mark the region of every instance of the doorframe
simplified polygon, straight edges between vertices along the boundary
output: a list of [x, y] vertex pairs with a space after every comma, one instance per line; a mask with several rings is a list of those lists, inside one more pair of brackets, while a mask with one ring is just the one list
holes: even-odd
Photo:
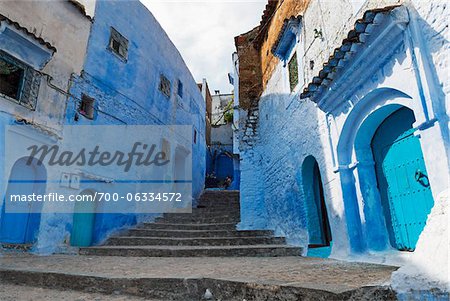
[[349, 238], [351, 251], [355, 253], [361, 253], [368, 249], [376, 251], [381, 251], [386, 249], [390, 246], [387, 228], [381, 205], [381, 198], [376, 179], [374, 163], [371, 147], [371, 141], [373, 136], [381, 123], [391, 114], [402, 107], [406, 107], [412, 110], [415, 116], [412, 98], [401, 91], [391, 88], [378, 88], [365, 95], [352, 109], [348, 115], [342, 128], [336, 150], [338, 167], [336, 171], [339, 175]]
[[[22, 214], [27, 214], [27, 222], [24, 231], [24, 243], [17, 243], [17, 245], [32, 245], [36, 243], [39, 232], [41, 220], [41, 213], [43, 204], [38, 202], [37, 205], [41, 207], [37, 210], [40, 212], [35, 212], [34, 213], [35, 209], [30, 208], [28, 213], [19, 213]], [[45, 193], [46, 189], [47, 181], [47, 170], [43, 163], [36, 158], [32, 158], [32, 161], [29, 167], [35, 169], [35, 177], [33, 185], [33, 192], [37, 194], [41, 194]], [[0, 228], [2, 227], [3, 223], [4, 216], [9, 213], [6, 213], [6, 200], [7, 196], [10, 192], [10, 185], [11, 177], [13, 173], [14, 169], [20, 163], [28, 161], [31, 157], [21, 157], [14, 162], [11, 167], [8, 180], [5, 191], [5, 194], [3, 198], [3, 201], [0, 207]], [[38, 223], [36, 228], [32, 231], [36, 233], [29, 233], [30, 229], [30, 219], [33, 215], [37, 214]], [[31, 237], [31, 241], [27, 242], [27, 237]], [[32, 207], [36, 203], [31, 203]], [[9, 242], [4, 244], [10, 244]]]
[[[70, 245], [73, 246], [72, 243], [72, 239], [74, 231], [75, 220], [76, 214], [91, 214], [92, 216], [93, 222], [91, 231], [91, 240], [90, 244], [91, 246], [94, 241], [95, 228], [97, 209], [97, 203], [94, 199], [93, 204], [94, 208], [94, 212], [76, 212], [76, 205], [84, 203], [85, 202], [75, 202], [74, 209], [73, 207], [72, 222], [72, 227], [70, 235]], [[93, 196], [95, 195], [96, 191], [95, 189], [89, 188], [85, 188], [77, 195], [90, 194]]]
[[[319, 165], [315, 157], [310, 155], [303, 160], [302, 169], [302, 185], [304, 194], [305, 206], [307, 208], [306, 212], [309, 220], [310, 212], [308, 212], [309, 206], [305, 203], [312, 199], [315, 203], [319, 202], [320, 208], [317, 208], [319, 217], [320, 218], [319, 222], [323, 228], [322, 229], [322, 234], [326, 244], [310, 244], [308, 241], [308, 248], [315, 248], [330, 247], [332, 240], [331, 225], [325, 198], [325, 194], [322, 177], [322, 173]], [[318, 181], [317, 185], [319, 186], [319, 193], [321, 193], [321, 196], [317, 196], [315, 192], [315, 186], [316, 180]], [[309, 232], [310, 226], [308, 223], [308, 234]], [[317, 167], [318, 174], [315, 173]]]

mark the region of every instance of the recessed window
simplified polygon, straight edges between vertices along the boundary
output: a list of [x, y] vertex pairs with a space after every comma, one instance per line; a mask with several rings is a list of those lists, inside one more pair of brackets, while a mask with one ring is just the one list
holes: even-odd
[[178, 89], [177, 93], [182, 99], [183, 95], [183, 84], [179, 79], [178, 82]]
[[289, 80], [290, 86], [290, 90], [292, 93], [297, 85], [298, 85], [299, 81], [297, 53], [294, 53], [294, 54], [288, 64]]
[[83, 94], [79, 109], [80, 114], [81, 114], [87, 118], [89, 119], [93, 119], [94, 117], [94, 104], [95, 100], [94, 99]]
[[196, 144], [197, 140], [197, 132], [194, 128], [194, 144]]
[[128, 40], [123, 36], [116, 30], [113, 28], [111, 28], [110, 38], [109, 45], [110, 50], [121, 58], [125, 60], [127, 59], [128, 55]]
[[32, 68], [9, 55], [0, 51], [0, 95], [31, 109], [35, 108], [39, 90], [40, 82], [40, 74]]
[[166, 97], [170, 97], [171, 93], [171, 84], [168, 78], [165, 76], [161, 74], [160, 76], [160, 80], [159, 89]]
[[161, 151], [164, 155], [164, 160], [170, 160], [171, 155], [170, 154], [170, 142], [168, 140], [164, 139], [162, 139], [162, 144]]
[[3, 59], [0, 59], [0, 93], [16, 100], [20, 100], [20, 95], [22, 83], [24, 78], [24, 69], [14, 64]]

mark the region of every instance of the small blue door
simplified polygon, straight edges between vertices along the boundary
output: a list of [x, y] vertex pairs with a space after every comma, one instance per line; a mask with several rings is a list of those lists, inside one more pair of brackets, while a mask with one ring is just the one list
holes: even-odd
[[309, 248], [317, 248], [329, 246], [332, 239], [330, 226], [325, 202], [325, 198], [319, 166], [314, 157], [310, 156], [305, 159], [303, 164], [302, 171], [304, 195], [307, 214], [309, 241]]
[[[95, 202], [87, 201], [81, 202], [76, 202], [74, 211], [72, 229], [70, 242], [72, 246], [87, 247], [92, 245], [94, 231], [95, 221], [95, 212], [96, 206]], [[93, 197], [95, 192], [91, 190], [85, 190], [80, 193], [80, 195], [89, 195]]]
[[391, 115], [383, 122], [377, 130], [372, 141], [372, 146], [375, 162], [377, 178], [391, 241], [392, 245], [401, 250], [413, 251], [420, 235], [425, 226], [427, 218], [434, 203], [427, 174], [419, 139], [414, 133], [412, 125], [415, 121], [413, 112], [406, 108], [402, 108]]
[[234, 173], [233, 163], [233, 159], [226, 153], [222, 153], [216, 158], [216, 162], [215, 171], [216, 175], [219, 180], [224, 180], [228, 176], [232, 177]]
[[10, 196], [17, 195], [29, 197], [33, 194], [42, 194], [45, 192], [46, 180], [46, 173], [44, 165], [38, 165], [36, 160], [32, 160], [28, 165], [28, 158], [22, 158], [15, 163], [12, 168], [5, 197], [1, 211], [0, 236], [0, 243], [13, 244], [33, 244], [36, 240], [40, 224], [42, 204], [41, 202], [16, 202], [8, 206], [15, 206], [6, 211], [6, 202], [10, 200]]

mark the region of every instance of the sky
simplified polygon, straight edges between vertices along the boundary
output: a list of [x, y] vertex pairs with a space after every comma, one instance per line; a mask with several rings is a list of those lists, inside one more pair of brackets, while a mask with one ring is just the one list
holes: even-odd
[[158, 20], [180, 52], [197, 82], [201, 82], [203, 78], [207, 79], [212, 94], [215, 90], [219, 90], [223, 93], [230, 93], [233, 88], [229, 83], [227, 74], [232, 70], [231, 54], [235, 52], [234, 37], [250, 30], [259, 24], [267, 0], [215, 0], [203, 1], [141, 0]]

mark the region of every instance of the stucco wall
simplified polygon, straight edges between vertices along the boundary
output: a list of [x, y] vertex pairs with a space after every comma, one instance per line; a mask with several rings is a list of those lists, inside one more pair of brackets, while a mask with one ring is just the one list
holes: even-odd
[[[364, 186], [360, 186], [357, 169], [351, 173], [355, 180], [357, 206], [351, 208], [343, 197], [341, 171], [338, 150], [340, 140], [350, 128], [358, 128], [358, 118], [364, 118], [380, 108], [395, 104], [409, 107], [414, 111], [424, 157], [430, 179], [432, 192], [437, 206], [448, 185], [448, 92], [449, 88], [448, 69], [448, 8], [442, 3], [430, 3], [423, 1], [414, 1], [406, 3], [411, 21], [403, 36], [405, 40], [388, 58], [382, 60], [372, 59], [369, 65], [377, 70], [365, 79], [354, 78], [354, 85], [348, 83], [354, 92], [347, 100], [338, 95], [333, 101], [343, 103], [327, 115], [309, 99], [299, 101], [298, 95], [290, 93], [286, 68], [281, 63], [277, 64], [256, 107], [240, 115], [241, 137], [241, 229], [265, 228], [276, 229], [278, 234], [286, 235], [290, 242], [304, 246], [308, 244], [304, 194], [301, 167], [305, 156], [315, 156], [321, 172], [333, 240], [331, 257], [372, 261], [382, 261], [411, 267], [419, 275], [419, 265], [403, 253], [393, 250], [386, 245], [385, 252], [372, 254], [374, 233], [379, 234], [378, 238], [386, 239], [386, 230], [366, 223], [367, 208], [363, 197], [368, 196]], [[305, 54], [299, 61], [305, 80], [300, 86], [308, 84], [319, 71], [334, 49], [340, 45], [355, 21], [368, 9], [395, 4], [399, 1], [369, 1], [363, 4], [357, 15], [353, 15], [355, 8], [347, 1], [317, 1], [312, 1], [303, 15], [303, 41], [296, 46], [300, 54], [303, 49]], [[448, 266], [448, 241], [442, 221], [448, 213], [434, 208], [412, 257], [424, 267], [427, 256], [423, 250], [433, 251], [427, 246], [436, 246], [440, 240], [440, 249], [434, 249], [440, 259], [439, 266]], [[434, 282], [417, 276], [414, 283], [427, 282], [429, 287], [445, 287], [445, 275]], [[362, 256], [356, 254], [352, 244], [352, 237], [363, 237], [361, 244]], [[361, 228], [353, 227], [354, 215], [360, 218]], [[354, 151], [348, 164], [357, 163]], [[373, 108], [362, 109], [364, 102]], [[412, 273], [410, 268], [403, 275]], [[320, 31], [319, 37], [313, 30]]]
[[215, 144], [229, 145], [230, 147], [233, 143], [233, 136], [232, 125], [231, 123], [227, 123], [222, 125], [213, 127], [212, 130], [212, 143]]
[[[70, 77], [72, 73], [78, 73], [82, 70], [91, 23], [75, 6], [67, 1], [1, 1], [0, 6], [0, 13], [11, 19], [37, 36], [42, 38], [56, 48], [55, 54], [42, 71], [52, 77], [52, 84], [67, 92]], [[1, 103], [2, 112], [12, 115], [16, 115], [55, 131], [61, 130], [65, 109], [66, 96], [46, 84], [47, 78], [43, 77], [41, 83], [35, 112], [3, 99]]]
[[[67, 108], [66, 123], [73, 125], [169, 125], [193, 125], [192, 142], [196, 131], [196, 142], [192, 144], [192, 186], [193, 196], [196, 200], [203, 190], [206, 165], [206, 143], [205, 139], [206, 123], [206, 104], [199, 88], [177, 49], [155, 18], [140, 1], [97, 1], [95, 15], [86, 58], [81, 76], [74, 76], [72, 80], [71, 95]], [[99, 243], [116, 230], [121, 229], [153, 216], [136, 216], [129, 214], [97, 214], [94, 233], [94, 242]], [[128, 40], [128, 54], [126, 62], [108, 49], [111, 26]], [[93, 120], [87, 119], [78, 112], [82, 93], [95, 99], [95, 111]], [[171, 83], [171, 92], [170, 97], [165, 96], [159, 89], [160, 75], [167, 77]], [[178, 94], [178, 79], [183, 83], [182, 98]], [[171, 160], [175, 160], [175, 145], [170, 145]]]
[[[6, 125], [14, 124], [17, 120], [26, 120], [28, 124], [17, 133], [17, 141], [24, 141], [24, 145], [31, 145], [35, 143], [53, 143], [60, 134], [63, 126], [70, 78], [75, 73], [80, 73], [83, 67], [91, 24], [91, 21], [72, 4], [63, 0], [59, 1], [0, 1], [0, 13], [25, 28], [31, 33], [51, 44], [57, 50], [44, 68], [40, 70], [43, 74], [40, 81], [40, 87], [35, 110], [31, 110], [6, 99], [0, 97], [0, 140], [4, 142], [5, 129]], [[64, 242], [64, 232], [48, 232], [45, 228], [46, 221], [56, 217], [54, 221], [68, 219], [66, 215], [45, 214], [41, 221], [45, 231], [41, 231], [43, 252], [48, 252], [46, 241], [53, 241], [52, 251], [58, 249]], [[5, 160], [5, 146], [2, 142], [0, 150], [0, 155], [3, 159], [0, 163], [0, 169], [3, 179], [7, 179], [14, 163]], [[59, 187], [58, 183], [47, 183], [47, 192], [55, 192]], [[0, 190], [0, 196], [5, 194], [7, 182], [3, 180]], [[15, 155], [19, 158], [30, 154], [16, 151]], [[46, 178], [58, 179], [60, 175], [56, 175], [48, 173]], [[42, 246], [38, 245], [37, 250]]]

